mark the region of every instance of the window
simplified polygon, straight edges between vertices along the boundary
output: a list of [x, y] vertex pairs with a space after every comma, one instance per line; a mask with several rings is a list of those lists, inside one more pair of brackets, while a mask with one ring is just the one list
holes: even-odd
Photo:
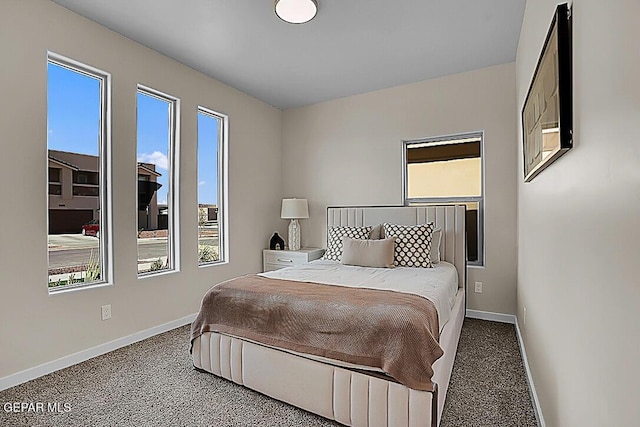
[[48, 192], [51, 195], [61, 195], [62, 188], [60, 183], [61, 177], [61, 169], [49, 167], [48, 172], [49, 172], [48, 177], [49, 182], [48, 187], [49, 187]]
[[73, 171], [73, 184], [84, 184], [99, 185], [99, 174], [95, 172], [87, 171]]
[[224, 191], [226, 180], [224, 154], [226, 150], [226, 141], [227, 117], [201, 107], [198, 110], [197, 177], [198, 205], [198, 251], [199, 265], [207, 265], [225, 260], [224, 241], [225, 210]]
[[52, 183], [58, 183], [60, 182], [61, 170], [60, 168], [55, 168], [49, 167], [48, 172], [49, 170], [49, 182]]
[[461, 203], [467, 206], [466, 224], [467, 232], [467, 252], [469, 265], [483, 265], [483, 210], [482, 143], [483, 133], [475, 133], [416, 140], [404, 141], [403, 164], [404, 174], [403, 179], [405, 204], [414, 205], [428, 204]]
[[149, 88], [139, 86], [137, 93], [137, 185], [138, 275], [148, 275], [178, 269], [177, 244], [177, 222], [178, 209], [176, 157], [178, 152], [178, 99]]
[[[48, 224], [48, 285], [50, 292], [54, 292], [111, 282], [110, 226], [110, 140], [109, 136], [110, 82], [109, 74], [49, 52], [47, 67], [47, 76]], [[76, 179], [82, 175], [90, 178], [83, 182]]]

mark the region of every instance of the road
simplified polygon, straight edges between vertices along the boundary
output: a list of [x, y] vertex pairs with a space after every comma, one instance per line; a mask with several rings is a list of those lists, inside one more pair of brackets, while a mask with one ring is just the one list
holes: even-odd
[[[90, 258], [92, 250], [96, 255], [99, 245], [99, 240], [94, 237], [71, 234], [65, 235], [53, 235], [49, 236], [49, 269], [86, 265]], [[167, 238], [147, 238], [145, 239], [138, 239], [138, 258], [142, 260], [155, 259], [167, 255]], [[208, 237], [199, 239], [200, 244], [218, 245], [218, 237]]]

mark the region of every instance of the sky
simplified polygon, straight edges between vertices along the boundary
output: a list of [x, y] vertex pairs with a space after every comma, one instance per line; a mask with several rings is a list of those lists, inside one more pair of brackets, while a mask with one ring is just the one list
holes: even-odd
[[[98, 155], [98, 146], [100, 123], [100, 84], [98, 80], [54, 64], [48, 63], [48, 147], [51, 149], [93, 155]], [[167, 102], [139, 92], [137, 96], [137, 161], [155, 164], [157, 172], [163, 175], [157, 178], [162, 187], [158, 190], [157, 201], [161, 204], [166, 203], [168, 188], [169, 111]], [[198, 203], [217, 204], [217, 155], [219, 118], [198, 112]], [[183, 168], [193, 163], [183, 158]]]
[[218, 184], [217, 180], [218, 176], [218, 144], [220, 119], [214, 117], [208, 114], [198, 112], [198, 202], [204, 204], [217, 204]]
[[166, 204], [167, 202], [169, 187], [169, 162], [168, 158], [169, 146], [169, 102], [138, 92], [137, 95], [137, 162], [152, 163], [156, 165], [155, 171], [161, 174], [156, 180], [162, 185], [157, 191], [157, 204]]

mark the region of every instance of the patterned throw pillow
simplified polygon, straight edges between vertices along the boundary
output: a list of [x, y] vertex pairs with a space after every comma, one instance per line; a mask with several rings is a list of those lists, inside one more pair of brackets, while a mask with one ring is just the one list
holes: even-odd
[[369, 239], [369, 235], [371, 231], [372, 227], [368, 226], [364, 227], [341, 226], [339, 227], [330, 227], [328, 233], [327, 249], [323, 258], [329, 260], [340, 261], [342, 256], [343, 237], [348, 237], [354, 239]]
[[383, 225], [385, 238], [396, 237], [396, 241], [394, 257], [394, 265], [398, 266], [432, 268], [432, 262], [430, 257], [431, 245], [433, 237], [434, 224], [430, 223], [412, 226], [408, 226], [385, 223]]

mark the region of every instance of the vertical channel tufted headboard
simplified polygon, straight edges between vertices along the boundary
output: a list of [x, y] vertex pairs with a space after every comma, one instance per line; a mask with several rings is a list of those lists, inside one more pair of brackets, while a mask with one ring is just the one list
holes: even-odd
[[459, 286], [466, 289], [466, 240], [465, 223], [466, 207], [462, 205], [440, 205], [436, 206], [390, 206], [368, 207], [327, 207], [327, 230], [333, 226], [373, 226], [386, 222], [405, 225], [416, 225], [428, 222], [433, 222], [436, 228], [442, 228], [441, 253], [441, 259], [454, 264], [458, 270]]

